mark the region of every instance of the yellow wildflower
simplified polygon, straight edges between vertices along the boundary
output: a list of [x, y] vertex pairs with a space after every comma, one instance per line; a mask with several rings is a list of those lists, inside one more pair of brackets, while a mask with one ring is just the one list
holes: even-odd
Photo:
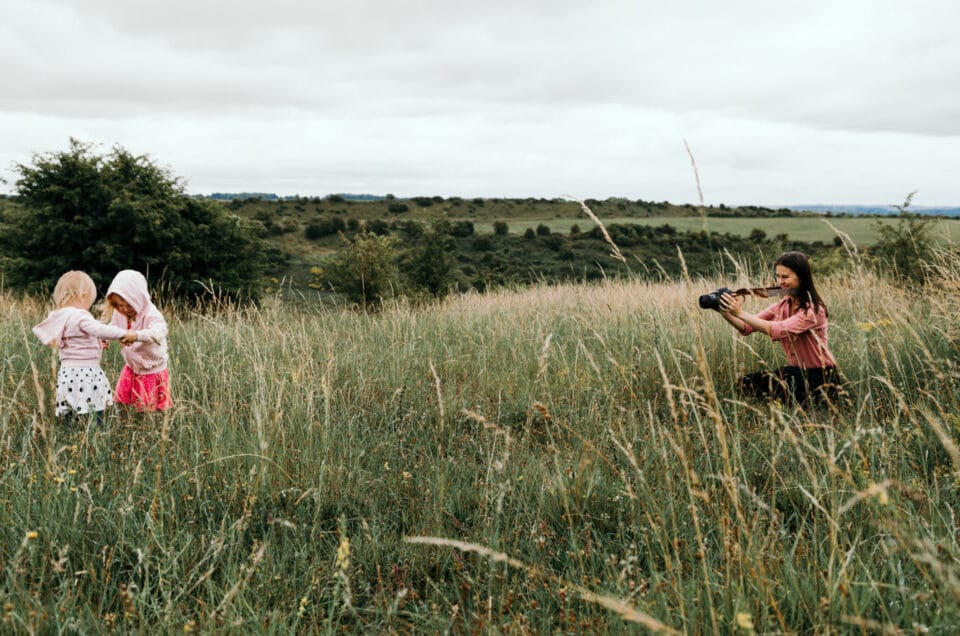
[[336, 560], [336, 566], [342, 573], [349, 569], [350, 561], [350, 542], [345, 533], [341, 538], [337, 551]]

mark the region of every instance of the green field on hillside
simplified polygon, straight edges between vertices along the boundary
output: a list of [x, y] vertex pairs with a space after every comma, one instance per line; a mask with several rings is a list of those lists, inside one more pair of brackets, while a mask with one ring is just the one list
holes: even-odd
[[[603, 224], [621, 224], [651, 226], [655, 227], [667, 224], [682, 232], [705, 230], [709, 232], [726, 233], [747, 237], [756, 229], [762, 230], [769, 237], [785, 233], [790, 239], [805, 242], [832, 242], [838, 231], [848, 235], [858, 246], [868, 246], [877, 240], [877, 224], [897, 223], [895, 219], [858, 217], [821, 217], [801, 216], [760, 218], [673, 216], [653, 217], [618, 217], [602, 219]], [[588, 218], [571, 219], [504, 219], [512, 232], [521, 232], [545, 223], [552, 231], [568, 233], [571, 226], [577, 225], [581, 231], [590, 229], [595, 224]], [[960, 219], [937, 219], [932, 222], [932, 234], [945, 241], [956, 242], [960, 237]], [[475, 222], [476, 232], [489, 233], [493, 231], [493, 222]]]

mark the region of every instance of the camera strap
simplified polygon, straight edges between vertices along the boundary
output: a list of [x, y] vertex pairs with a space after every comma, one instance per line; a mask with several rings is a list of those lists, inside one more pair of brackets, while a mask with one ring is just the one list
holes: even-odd
[[758, 288], [743, 288], [733, 291], [732, 294], [736, 296], [753, 296], [761, 298], [773, 298], [784, 297], [790, 295], [791, 290], [775, 286], [774, 287]]

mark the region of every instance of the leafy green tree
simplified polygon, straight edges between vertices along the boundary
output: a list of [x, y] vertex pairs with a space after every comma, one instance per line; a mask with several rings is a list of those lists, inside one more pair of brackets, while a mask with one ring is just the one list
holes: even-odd
[[412, 252], [406, 269], [412, 285], [423, 290], [436, 297], [441, 298], [446, 295], [457, 280], [458, 270], [450, 224], [444, 220], [434, 224], [425, 232]]
[[922, 282], [926, 280], [928, 264], [932, 261], [934, 254], [934, 243], [930, 228], [931, 218], [909, 212], [909, 206], [916, 191], [909, 193], [902, 205], [894, 206], [898, 211], [896, 224], [879, 222], [874, 223], [879, 238], [870, 249], [870, 254], [875, 260], [880, 271], [900, 280], [909, 280], [915, 282]]
[[233, 298], [256, 299], [265, 263], [263, 244], [256, 234], [257, 224], [235, 216], [218, 203], [186, 196], [181, 181], [143, 155], [137, 156], [118, 146], [103, 156], [96, 154], [90, 145], [71, 139], [67, 151], [35, 155], [31, 165], [18, 164], [16, 185], [18, 206], [7, 213], [4, 225], [0, 226], [0, 261], [7, 284], [13, 288], [33, 292], [52, 288], [59, 276], [68, 269], [83, 269], [105, 288], [117, 270], [134, 268], [147, 274], [153, 286], [172, 296], [199, 298], [211, 291]]
[[336, 292], [340, 293], [349, 301], [359, 306], [364, 310], [377, 310], [384, 300], [400, 294], [402, 290], [395, 250], [397, 239], [392, 236], [382, 236], [367, 232], [363, 232], [350, 239], [344, 237], [345, 247], [332, 255], [317, 273], [318, 278], [326, 280]]

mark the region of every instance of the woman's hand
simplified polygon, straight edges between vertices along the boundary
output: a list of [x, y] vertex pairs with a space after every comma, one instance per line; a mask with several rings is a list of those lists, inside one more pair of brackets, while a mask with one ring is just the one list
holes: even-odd
[[720, 308], [721, 312], [734, 316], [738, 316], [742, 310], [740, 298], [728, 292], [726, 292], [720, 296]]

